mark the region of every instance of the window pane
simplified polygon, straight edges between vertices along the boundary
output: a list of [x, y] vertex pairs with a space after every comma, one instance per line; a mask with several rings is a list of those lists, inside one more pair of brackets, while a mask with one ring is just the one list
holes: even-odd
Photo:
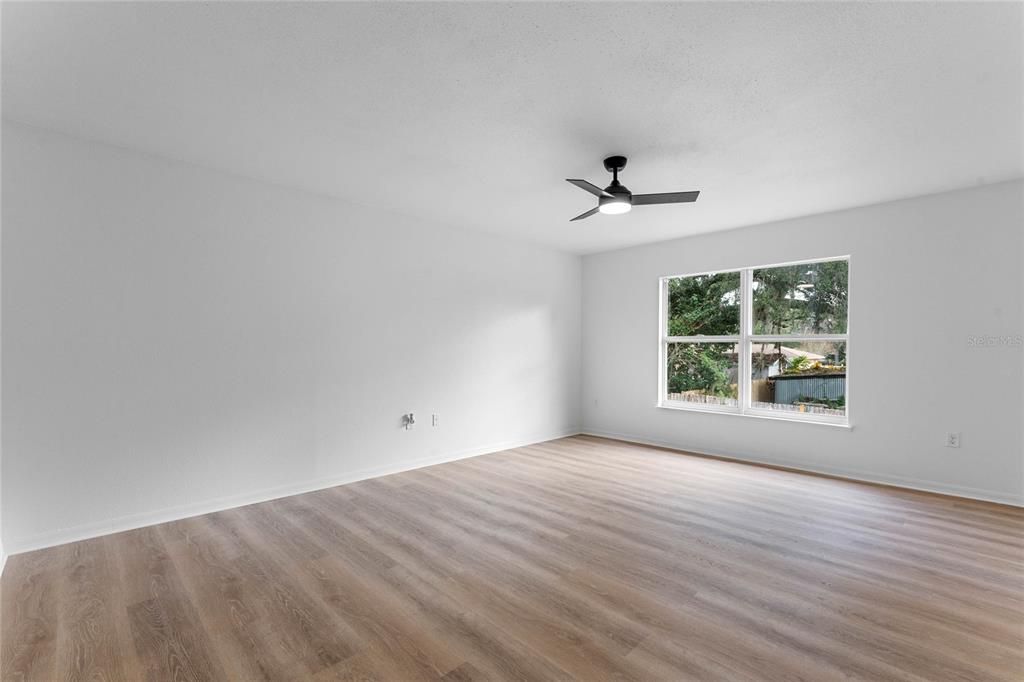
[[751, 369], [752, 381], [751, 407], [759, 409], [767, 409], [787, 414], [800, 413], [845, 417], [846, 411], [846, 342], [800, 342], [756, 343], [752, 345]]
[[738, 354], [734, 343], [669, 343], [667, 350], [667, 400], [710, 405], [737, 406]]
[[830, 261], [825, 262], [770, 268], [754, 269], [753, 274], [753, 326], [755, 334], [843, 334], [847, 331], [848, 261]]
[[738, 335], [740, 331], [740, 272], [729, 272], [709, 275], [675, 278], [668, 280], [668, 336], [713, 335]]

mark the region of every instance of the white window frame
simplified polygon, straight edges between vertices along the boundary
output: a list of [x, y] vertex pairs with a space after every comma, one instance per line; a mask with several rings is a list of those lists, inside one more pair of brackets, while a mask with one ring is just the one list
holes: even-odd
[[[844, 334], [776, 335], [753, 334], [753, 270], [846, 260], [849, 284], [850, 256], [845, 255], [678, 275], [669, 275], [660, 277], [658, 397], [656, 407], [680, 410], [737, 415], [791, 421], [850, 426], [850, 368], [851, 357], [849, 305], [847, 311], [847, 328]], [[846, 344], [845, 416], [838, 416], [796, 412], [783, 414], [778, 411], [752, 407], [751, 403], [752, 381], [750, 364], [752, 344], [783, 342], [822, 342], [841, 342]], [[740, 333], [736, 335], [720, 335], [668, 336], [668, 282], [673, 279], [735, 272], [740, 273]], [[667, 350], [670, 343], [711, 343], [715, 342], [732, 343], [739, 347], [738, 368], [738, 406], [699, 404], [668, 400], [667, 383]]]

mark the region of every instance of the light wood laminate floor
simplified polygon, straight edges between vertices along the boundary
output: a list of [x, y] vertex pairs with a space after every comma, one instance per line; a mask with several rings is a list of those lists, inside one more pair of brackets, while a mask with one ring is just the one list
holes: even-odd
[[770, 680], [1024, 680], [1024, 510], [874, 486], [693, 456], [589, 437], [574, 437], [10, 557], [2, 582], [2, 680], [501, 680], [505, 679]]

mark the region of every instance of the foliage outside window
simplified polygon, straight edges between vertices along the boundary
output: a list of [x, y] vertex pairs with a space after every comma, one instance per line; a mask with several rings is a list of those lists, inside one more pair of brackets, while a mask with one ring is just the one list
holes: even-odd
[[848, 260], [843, 258], [662, 279], [662, 320], [660, 405], [843, 423], [847, 422], [848, 291]]

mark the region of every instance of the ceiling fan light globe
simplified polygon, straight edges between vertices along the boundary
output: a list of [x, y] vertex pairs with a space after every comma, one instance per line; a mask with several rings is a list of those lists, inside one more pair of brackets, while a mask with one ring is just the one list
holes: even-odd
[[613, 197], [615, 198], [602, 198], [599, 205], [599, 210], [602, 214], [613, 215], [628, 213], [632, 208], [631, 204], [627, 198]]

